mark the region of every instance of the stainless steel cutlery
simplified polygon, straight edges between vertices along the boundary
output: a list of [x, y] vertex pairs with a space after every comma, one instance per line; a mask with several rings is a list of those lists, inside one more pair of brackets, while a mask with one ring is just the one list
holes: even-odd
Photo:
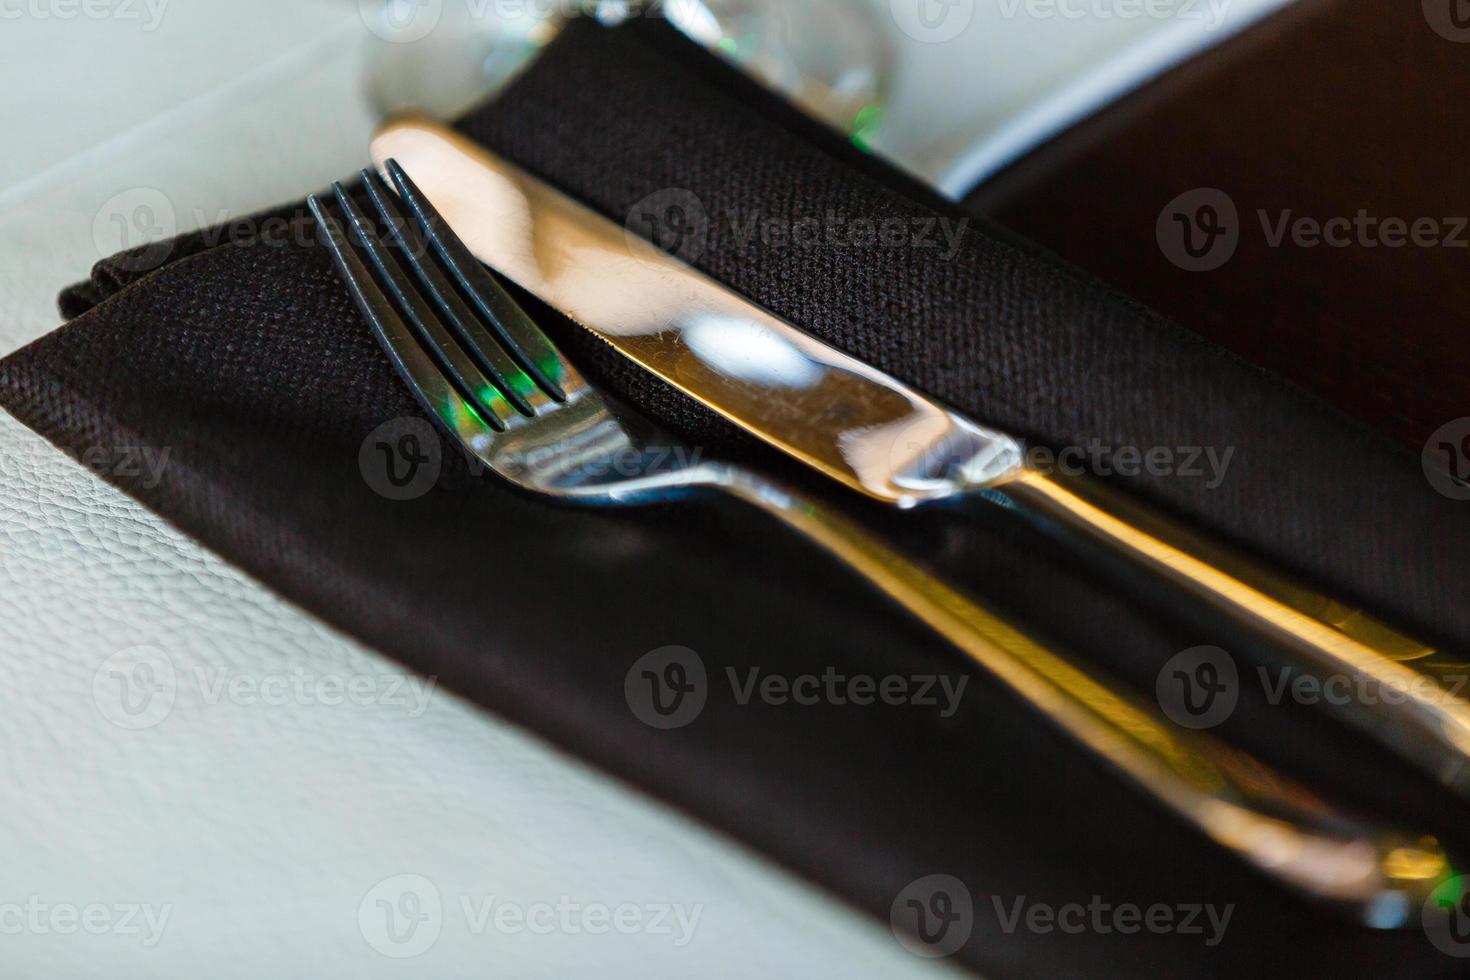
[[1462, 692], [1469, 665], [1400, 633], [1349, 605], [1304, 588], [1090, 480], [1058, 477], [1032, 467], [1021, 440], [975, 422], [821, 342], [453, 131], [432, 121], [408, 117], [387, 124], [373, 141], [374, 160], [397, 159], [479, 259], [594, 333], [638, 364], [782, 451], [870, 497], [903, 507], [972, 493], [1002, 503], [1085, 554], [1123, 559], [1141, 574], [1114, 577], [1122, 589], [1131, 583], [1172, 592], [1180, 604], [1250, 637], [1263, 660], [1326, 678], [1343, 677], [1371, 695], [1339, 706], [1341, 716], [1462, 795], [1470, 796], [1470, 706]]
[[[1009, 687], [1033, 708], [1213, 840], [1289, 886], [1342, 907], [1374, 926], [1400, 926], [1447, 871], [1447, 861], [1433, 841], [1350, 818], [1258, 762], [1208, 735], [1174, 726], [1150, 703], [1077, 667], [840, 514], [748, 469], [686, 452], [645, 418], [589, 384], [482, 266], [471, 242], [462, 240], [403, 170], [385, 161], [393, 189], [378, 175], [365, 172], [365, 207], [338, 186], [331, 197], [314, 197], [309, 204], [348, 288], [393, 364], [424, 409], [463, 450], [524, 491], [585, 503], [628, 504], [704, 491], [732, 493], [820, 546]], [[853, 477], [919, 500], [983, 473], [1002, 473], [1014, 444], [919, 398], [876, 384], [898, 419], [920, 425], [956, 450], [942, 469], [876, 464], [861, 451], [840, 458]], [[576, 275], [585, 240], [548, 235], [529, 206], [495, 216], [512, 225], [553, 274]], [[621, 296], [622, 323], [636, 322], [649, 296], [639, 283], [611, 280], [603, 287]], [[849, 362], [837, 362], [862, 379], [879, 376]], [[788, 431], [792, 439], [803, 438], [800, 416]]]

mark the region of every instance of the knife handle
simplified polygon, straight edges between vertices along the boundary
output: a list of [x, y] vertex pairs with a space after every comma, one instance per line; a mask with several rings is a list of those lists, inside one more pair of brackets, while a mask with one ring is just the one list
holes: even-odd
[[1011, 689], [1031, 707], [1212, 840], [1284, 884], [1343, 909], [1367, 925], [1395, 928], [1411, 922], [1429, 892], [1448, 872], [1448, 861], [1432, 838], [1384, 832], [1339, 812], [1255, 759], [1206, 734], [1177, 726], [1136, 696], [1097, 679], [948, 585], [846, 518], [818, 503], [742, 469], [721, 468], [713, 484], [764, 510], [830, 553]]
[[1198, 601], [1263, 644], [1258, 648], [1281, 666], [1298, 666], [1320, 677], [1346, 676], [1369, 696], [1346, 699], [1340, 706], [1344, 719], [1385, 744], [1459, 794], [1470, 797], [1470, 704], [1455, 692], [1454, 679], [1462, 686], [1470, 667], [1406, 637], [1381, 622], [1289, 582], [1228, 549], [1205, 540], [1150, 509], [1088, 480], [1065, 480], [1027, 468], [994, 488], [1016, 509], [1068, 539], [1082, 539], [1104, 553], [1123, 558]]

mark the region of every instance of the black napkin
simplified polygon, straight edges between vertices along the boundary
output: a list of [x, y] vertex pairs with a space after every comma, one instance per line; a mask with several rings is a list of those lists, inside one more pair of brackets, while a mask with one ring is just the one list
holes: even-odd
[[[1209, 846], [1069, 743], [987, 677], [971, 676], [957, 704], [793, 704], [742, 695], [751, 677], [968, 677], [959, 658], [826, 557], [738, 503], [714, 499], [617, 512], [557, 506], [480, 477], [442, 444], [434, 489], [408, 500], [389, 500], [372, 432], [417, 413], [293, 206], [251, 222], [262, 234], [220, 245], [207, 233], [106, 262], [61, 301], [75, 321], [0, 363], [0, 404], [63, 448], [169, 447], [169, 464], [158, 481], [111, 470], [107, 478], [304, 608], [774, 857], [884, 920], [909, 883], [935, 873], [962, 879], [973, 897], [974, 923], [958, 958], [994, 976], [1449, 976], [1455, 965], [1417, 932], [1368, 932], [1298, 899]], [[1052, 445], [1235, 447], [1225, 482], [1142, 476], [1123, 485], [1430, 636], [1464, 639], [1467, 521], [1386, 444], [1033, 249], [972, 223], [958, 248], [769, 244], [736, 235], [731, 218], [961, 220], [962, 214], [815, 128], [664, 27], [643, 21], [615, 30], [577, 23], [505, 95], [461, 123], [467, 132], [621, 222], [648, 196], [679, 187], [697, 196], [712, 222], [695, 264], [811, 331], [978, 416]], [[1180, 649], [1214, 641], [1161, 604], [1122, 600], [1045, 541], [984, 503], [894, 515], [828, 487], [819, 489], [1043, 637], [1150, 690], [1159, 667]], [[1328, 712], [1268, 703], [1248, 686], [1223, 732], [1364, 809], [1465, 843], [1465, 808], [1346, 732]], [[670, 389], [651, 381], [537, 306], [577, 362], [709, 452], [727, 452], [806, 479]], [[1232, 906], [1225, 933], [1037, 930], [1008, 918], [1017, 905]], [[624, 685], [643, 655], [672, 645], [692, 650], [705, 671], [703, 710], [680, 728], [646, 725]]]

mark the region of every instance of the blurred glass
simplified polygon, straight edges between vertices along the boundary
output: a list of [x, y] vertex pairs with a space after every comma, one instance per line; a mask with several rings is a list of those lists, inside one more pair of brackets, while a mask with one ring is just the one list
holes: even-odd
[[359, 10], [376, 46], [370, 58], [369, 89], [374, 107], [384, 116], [412, 108], [442, 119], [458, 115], [501, 88], [556, 36], [562, 21], [552, 0], [359, 0]]
[[881, 123], [894, 60], [888, 37], [872, 3], [863, 0], [663, 0], [663, 15], [684, 33], [781, 94], [815, 118], [852, 137], [860, 145], [870, 147]]
[[359, 0], [360, 13], [374, 39], [369, 85], [374, 105], [383, 116], [413, 108], [441, 118], [457, 115], [501, 88], [541, 50], [571, 16], [591, 16], [610, 26], [633, 17], [662, 16], [690, 37], [866, 148], [871, 145], [880, 125], [894, 58], [872, 0], [588, 0]]

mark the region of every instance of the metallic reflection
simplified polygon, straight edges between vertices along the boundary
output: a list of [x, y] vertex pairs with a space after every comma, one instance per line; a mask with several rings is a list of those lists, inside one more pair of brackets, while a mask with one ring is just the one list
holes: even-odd
[[[1323, 643], [1323, 654], [1367, 671], [1399, 666], [1375, 651], [1341, 645], [1342, 633], [1251, 586], [1130, 523], [1121, 504], [1111, 507], [1070, 492], [1025, 468], [1019, 442], [971, 422], [750, 304], [677, 260], [630, 241], [623, 230], [452, 132], [425, 121], [403, 120], [386, 127], [373, 145], [375, 160], [398, 159], [477, 257], [580, 323], [644, 367], [785, 451], [871, 496], [902, 506], [992, 488], [1048, 519], [1059, 520], [1241, 611], [1307, 642]], [[1154, 709], [1084, 673], [827, 509], [799, 500], [747, 472], [720, 468], [715, 484], [764, 508], [847, 563], [1085, 745], [1217, 841], [1264, 870], [1324, 899], [1351, 904], [1370, 925], [1403, 925], [1392, 909], [1416, 909], [1427, 888], [1449, 870], [1435, 842], [1367, 831], [1253, 760], [1202, 734], [1172, 726]], [[740, 335], [778, 338], [784, 364], [769, 372], [729, 372], [727, 362], [743, 341], [714, 346], [699, 334], [741, 321]], [[665, 479], [620, 491], [628, 501], [640, 491], [675, 486]], [[1449, 728], [1428, 731], [1448, 741]], [[793, 352], [807, 365], [794, 370]]]
[[[446, 129], [424, 121], [401, 120], [386, 126], [373, 143], [375, 160], [395, 157], [423, 178], [435, 202], [476, 256], [680, 389], [787, 452], [871, 496], [905, 507], [956, 494], [1021, 470], [1021, 446], [1016, 440], [978, 425], [900, 385], [869, 366], [818, 341]], [[780, 359], [762, 373], [748, 363], [726, 374], [728, 357], [713, 363], [709, 353], [755, 343]], [[729, 335], [738, 323], [738, 341], [715, 341], [710, 334], [717, 323]]]
[[[1094, 482], [1068, 481], [1027, 468], [1019, 440], [979, 425], [817, 340], [452, 132], [428, 123], [405, 120], [386, 126], [373, 145], [378, 160], [394, 155], [421, 174], [440, 207], [476, 255], [594, 332], [636, 362], [759, 437], [869, 496], [903, 507], [983, 490], [1067, 540], [1118, 555], [1252, 633], [1277, 658], [1320, 676], [1351, 677], [1389, 695], [1340, 705], [1342, 716], [1454, 790], [1470, 797], [1470, 706], [1454, 673], [1463, 659], [1440, 654], [1371, 617], [1289, 582]], [[768, 373], [708, 357], [712, 324], [734, 335], [763, 338], [764, 348], [780, 350]], [[797, 354], [808, 362], [799, 387], [788, 386]]]
[[811, 388], [821, 380], [824, 373], [783, 337], [762, 329], [747, 319], [710, 314], [692, 317], [681, 332], [683, 341], [690, 353], [721, 375], [768, 388], [793, 389]]

